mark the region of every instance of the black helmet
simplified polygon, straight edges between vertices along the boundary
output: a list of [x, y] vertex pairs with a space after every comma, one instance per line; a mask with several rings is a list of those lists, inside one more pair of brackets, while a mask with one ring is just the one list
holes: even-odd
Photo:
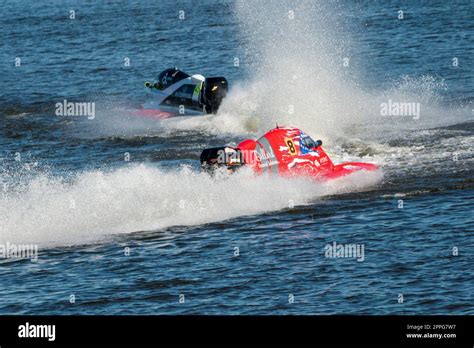
[[171, 68], [163, 71], [158, 75], [155, 85], [155, 89], [156, 88], [160, 90], [163, 90], [174, 84], [179, 81], [188, 77], [190, 76], [176, 68]]

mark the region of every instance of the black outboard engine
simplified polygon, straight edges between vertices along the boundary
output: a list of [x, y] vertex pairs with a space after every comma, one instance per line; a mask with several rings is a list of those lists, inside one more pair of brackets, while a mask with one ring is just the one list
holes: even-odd
[[201, 167], [206, 171], [212, 173], [216, 169], [220, 167], [227, 167], [228, 170], [235, 170], [244, 165], [244, 161], [243, 156], [240, 150], [229, 146], [220, 147], [210, 148], [203, 150], [200, 157]]
[[217, 111], [223, 99], [226, 95], [228, 90], [228, 84], [227, 80], [223, 77], [211, 77], [205, 79], [202, 98], [206, 109], [206, 112], [215, 114]]

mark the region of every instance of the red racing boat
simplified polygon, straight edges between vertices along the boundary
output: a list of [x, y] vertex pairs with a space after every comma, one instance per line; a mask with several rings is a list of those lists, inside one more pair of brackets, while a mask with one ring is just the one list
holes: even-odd
[[220, 167], [226, 166], [228, 170], [233, 171], [243, 166], [251, 167], [256, 173], [285, 176], [309, 176], [321, 179], [332, 179], [363, 170], [371, 172], [380, 168], [375, 164], [360, 162], [349, 162], [338, 164], [334, 164], [323, 149], [321, 140], [315, 141], [308, 135], [296, 127], [277, 127], [255, 140], [248, 139], [241, 142], [235, 147], [228, 146], [205, 149], [202, 153], [200, 159], [202, 168], [211, 172]]

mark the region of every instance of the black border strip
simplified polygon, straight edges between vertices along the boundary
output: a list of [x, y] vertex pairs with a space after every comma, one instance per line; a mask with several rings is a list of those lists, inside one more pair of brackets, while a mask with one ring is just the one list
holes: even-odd
[[[216, 344], [264, 344], [273, 343], [289, 345], [302, 344], [337, 344], [352, 345], [356, 344], [423, 345], [431, 346], [436, 345], [461, 346], [472, 347], [474, 342], [473, 330], [474, 324], [473, 316], [335, 316], [4, 316], [0, 317], [0, 348], [30, 345], [37, 346], [42, 345], [89, 344], [123, 344], [135, 346], [146, 344]], [[26, 323], [40, 325], [55, 324], [56, 337], [54, 342], [50, 342], [45, 338], [18, 338], [19, 326]], [[407, 338], [406, 333], [416, 333], [417, 331], [407, 329], [407, 325], [430, 325], [431, 329], [426, 332], [456, 334], [456, 338], [435, 339], [431, 338]], [[456, 329], [433, 330], [433, 324], [456, 325]], [[420, 334], [426, 331], [421, 329]]]

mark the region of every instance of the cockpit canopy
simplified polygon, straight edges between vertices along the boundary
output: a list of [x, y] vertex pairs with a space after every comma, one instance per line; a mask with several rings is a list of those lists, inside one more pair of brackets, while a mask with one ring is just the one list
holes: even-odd
[[159, 90], [163, 90], [176, 83], [186, 78], [190, 77], [191, 76], [187, 74], [180, 70], [176, 68], [171, 68], [165, 70], [159, 74], [154, 85], [155, 88]]
[[302, 132], [301, 131], [300, 138], [300, 146], [306, 147], [308, 149], [313, 149], [321, 145], [321, 141], [315, 141], [308, 135]]

